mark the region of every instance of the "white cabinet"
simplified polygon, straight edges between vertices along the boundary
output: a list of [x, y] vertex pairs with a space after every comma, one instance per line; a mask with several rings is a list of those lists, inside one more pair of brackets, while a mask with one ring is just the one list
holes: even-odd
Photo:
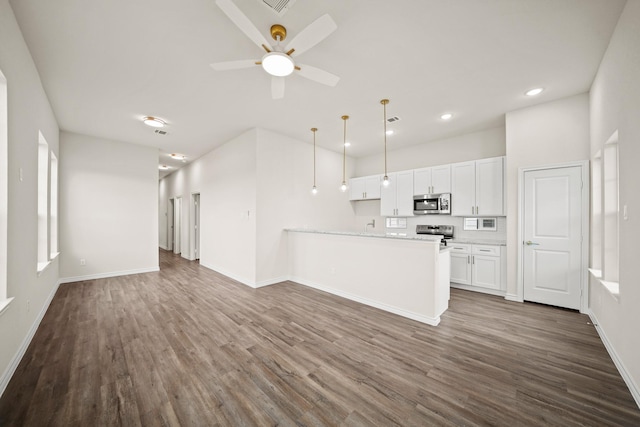
[[451, 165], [441, 165], [443, 166], [438, 166], [414, 170], [414, 195], [432, 194], [447, 193], [451, 192]]
[[374, 176], [369, 176], [357, 178], [353, 178], [349, 180], [349, 200], [367, 200], [380, 199], [381, 195], [380, 189], [381, 185], [381, 177], [379, 174]]
[[463, 244], [453, 244], [451, 251], [451, 264], [450, 281], [456, 283], [470, 285], [471, 283], [471, 259], [470, 261], [471, 253], [471, 245]]
[[389, 181], [389, 186], [381, 186], [381, 192], [380, 196], [381, 202], [381, 216], [403, 216], [401, 217], [413, 216], [413, 170], [387, 174]]
[[505, 283], [506, 267], [505, 256], [502, 246], [492, 245], [462, 244], [453, 244], [451, 251], [451, 268], [450, 281], [462, 285], [468, 285], [471, 290], [485, 291], [491, 293], [500, 293], [506, 290]]
[[498, 157], [466, 162], [451, 164], [452, 216], [487, 216], [492, 215], [505, 216], [504, 189], [504, 157]]

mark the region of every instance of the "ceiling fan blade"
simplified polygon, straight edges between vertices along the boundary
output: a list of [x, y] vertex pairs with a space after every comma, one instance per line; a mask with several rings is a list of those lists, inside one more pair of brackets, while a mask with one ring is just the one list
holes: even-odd
[[275, 99], [281, 99], [284, 97], [285, 85], [285, 78], [283, 77], [277, 77], [273, 76], [272, 79], [271, 89], [272, 91], [272, 98]]
[[293, 48], [294, 50], [291, 55], [296, 56], [301, 54], [314, 46], [326, 38], [334, 31], [337, 29], [337, 25], [329, 15], [325, 14], [317, 19], [294, 37], [287, 45], [284, 50], [286, 52]]
[[209, 65], [216, 71], [222, 71], [240, 69], [249, 68], [255, 66], [259, 60], [238, 60], [234, 61], [231, 61], [214, 63]]
[[335, 87], [340, 79], [340, 77], [325, 71], [308, 65], [298, 64], [299, 70], [297, 71], [298, 75], [317, 82], [330, 86]]
[[267, 47], [271, 49], [269, 42], [266, 39], [255, 26], [239, 8], [230, 0], [216, 0], [216, 3], [220, 8], [239, 29], [243, 32], [259, 47], [263, 48], [263, 46]]

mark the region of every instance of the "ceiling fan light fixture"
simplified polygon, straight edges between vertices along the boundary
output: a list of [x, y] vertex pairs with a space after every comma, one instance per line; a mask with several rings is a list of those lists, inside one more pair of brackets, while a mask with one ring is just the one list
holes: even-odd
[[263, 69], [270, 75], [278, 77], [284, 77], [290, 75], [294, 70], [295, 65], [291, 57], [284, 53], [273, 51], [275, 52], [270, 52], [264, 55], [261, 62]]
[[161, 128], [165, 126], [167, 123], [163, 120], [159, 118], [151, 116], [144, 116], [142, 120], [145, 125], [157, 128]]

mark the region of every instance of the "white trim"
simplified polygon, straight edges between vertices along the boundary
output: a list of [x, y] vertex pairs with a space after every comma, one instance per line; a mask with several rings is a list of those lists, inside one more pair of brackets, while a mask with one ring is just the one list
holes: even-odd
[[588, 314], [597, 332], [607, 351], [614, 363], [619, 373], [625, 382], [631, 394], [640, 409], [640, 388], [634, 381], [632, 376], [628, 372], [619, 356], [617, 354], [612, 344], [608, 339], [604, 330], [600, 326], [596, 315], [589, 309], [587, 314]]
[[8, 308], [10, 304], [14, 299], [14, 297], [11, 297], [0, 301], [0, 315], [2, 315], [7, 308]]
[[309, 287], [338, 296], [344, 298], [369, 306], [420, 322], [433, 326], [437, 326], [440, 322], [440, 316], [435, 318], [426, 316], [409, 311], [393, 306], [365, 298], [346, 292], [327, 287], [296, 277], [291, 277], [289, 280], [298, 284]]
[[290, 279], [289, 276], [281, 276], [283, 277], [269, 279], [260, 281], [255, 283], [255, 288], [259, 288], [276, 284], [291, 280]]
[[505, 297], [505, 290], [500, 290], [485, 288], [476, 286], [454, 283], [456, 282], [450, 282], [450, 287], [453, 288], [471, 291], [487, 294]]
[[129, 275], [145, 273], [160, 271], [159, 267], [151, 267], [149, 268], [137, 269], [131, 270], [103, 273], [93, 274], [81, 276], [68, 277], [64, 278], [60, 278], [60, 283], [68, 283], [99, 279]]
[[524, 300], [517, 294], [513, 294], [507, 293], [505, 296], [505, 300], [516, 302], [524, 302]]
[[7, 367], [5, 371], [0, 378], [0, 398], [4, 392], [23, 357], [33, 338], [57, 291], [61, 283], [59, 280], [48, 297], [43, 307], [31, 327], [19, 348]]
[[256, 288], [255, 281], [239, 276], [224, 269], [216, 266], [212, 264], [203, 263], [201, 259], [200, 265], [230, 278], [244, 285], [248, 286], [252, 288]]
[[165, 245], [159, 245], [159, 248], [165, 250], [165, 251], [169, 251], [168, 247]]
[[581, 161], [567, 162], [540, 166], [522, 167], [518, 168], [518, 217], [517, 248], [517, 290], [514, 301], [524, 301], [524, 272], [523, 268], [524, 258], [523, 243], [524, 223], [524, 176], [525, 172], [551, 169], [555, 169], [573, 167], [581, 167], [582, 190], [581, 188], [582, 211], [581, 275], [581, 291], [580, 313], [587, 313], [589, 305], [588, 267], [589, 265], [589, 223], [590, 219], [589, 176], [589, 160], [583, 160]]

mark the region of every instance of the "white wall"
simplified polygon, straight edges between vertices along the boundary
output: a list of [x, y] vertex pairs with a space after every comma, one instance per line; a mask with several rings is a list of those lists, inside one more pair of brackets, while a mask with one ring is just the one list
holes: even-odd
[[[342, 155], [321, 148], [317, 149], [317, 183], [319, 194], [311, 196], [313, 161], [312, 145], [261, 129], [252, 129], [162, 179], [159, 185], [161, 211], [158, 215], [163, 218], [169, 198], [182, 196], [184, 201], [182, 214], [186, 229], [183, 233], [183, 248], [190, 248], [193, 235], [189, 232], [192, 215], [190, 198], [192, 193], [200, 193], [201, 233], [201, 264], [251, 286], [259, 286], [283, 280], [287, 274], [287, 255], [286, 236], [282, 228], [295, 227], [342, 229], [352, 229], [353, 211], [346, 194], [339, 191], [342, 169]], [[193, 254], [183, 251], [183, 257], [191, 259]]]
[[[7, 270], [0, 273], [7, 274], [7, 296], [15, 299], [0, 316], [0, 387], [1, 394], [18, 361], [57, 287], [59, 264], [57, 257], [39, 277], [36, 272], [37, 254], [37, 172], [38, 131], [42, 132], [50, 148], [59, 159], [58, 125], [43, 89], [35, 66], [20, 31], [8, 1], [0, 0], [0, 69], [6, 78], [8, 87], [8, 195]], [[23, 180], [19, 179], [21, 169]]]
[[518, 169], [524, 167], [540, 166], [573, 161], [589, 160], [589, 94], [582, 94], [507, 113], [506, 118], [506, 186], [507, 218], [507, 294], [513, 296], [517, 294], [518, 218]]
[[[60, 275], [64, 281], [70, 281], [148, 271], [158, 270], [158, 236], [157, 149], [65, 132], [60, 133]], [[86, 265], [79, 264], [81, 259], [85, 259]]]
[[[401, 149], [388, 151], [388, 172], [399, 171], [492, 157], [505, 156], [505, 127], [500, 127], [482, 131], [470, 133], [451, 138], [429, 142]], [[410, 235], [415, 234], [416, 224], [431, 224], [454, 225], [456, 237], [465, 238], [476, 238], [496, 240], [505, 240], [504, 219], [499, 219], [499, 232], [463, 232], [462, 227], [462, 218], [447, 216], [419, 216], [407, 218], [407, 230], [386, 230], [384, 226], [384, 217], [380, 216], [380, 200], [353, 202], [355, 217], [355, 229], [362, 230], [373, 218], [376, 223], [375, 229], [368, 228], [375, 232], [396, 231], [406, 233]], [[383, 173], [384, 163], [384, 158], [382, 153], [356, 160], [356, 176], [365, 176]]]
[[637, 330], [640, 320], [640, 286], [638, 282], [638, 270], [634, 267], [638, 260], [638, 238], [640, 234], [640, 195], [637, 184], [640, 180], [640, 93], [640, 56], [637, 51], [640, 44], [640, 2], [630, 0], [625, 7], [600, 66], [591, 90], [591, 137], [590, 154], [594, 155], [615, 130], [619, 130], [619, 206], [628, 205], [629, 220], [619, 219], [619, 239], [620, 257], [619, 274], [620, 296], [619, 301], [615, 300], [598, 281], [592, 280], [590, 284], [590, 307], [598, 322], [599, 328], [614, 351], [614, 360], [618, 361], [624, 377], [631, 386], [636, 401], [640, 406], [640, 335]]
[[316, 185], [319, 192], [314, 196], [311, 192], [313, 181], [313, 145], [301, 142], [276, 133], [260, 129], [258, 133], [257, 198], [257, 284], [270, 282], [287, 276], [287, 235], [282, 229], [302, 227], [333, 230], [347, 230], [352, 228], [354, 213], [348, 199], [348, 194], [338, 190], [342, 180], [342, 155], [317, 147], [316, 154]]

